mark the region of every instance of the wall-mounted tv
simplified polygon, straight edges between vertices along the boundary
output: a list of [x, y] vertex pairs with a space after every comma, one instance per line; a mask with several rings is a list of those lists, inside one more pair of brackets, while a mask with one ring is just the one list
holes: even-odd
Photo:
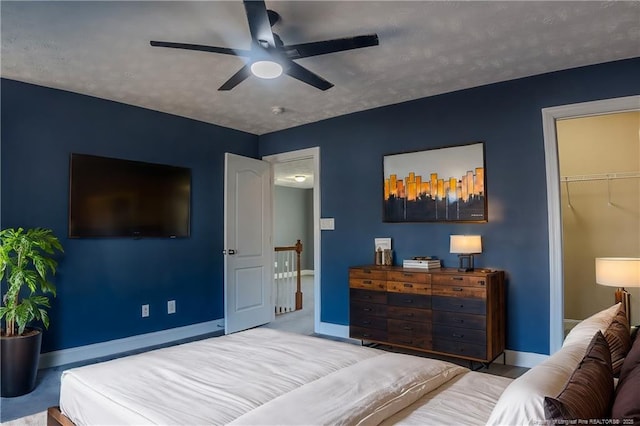
[[191, 170], [188, 168], [72, 153], [70, 160], [69, 218], [69, 238], [118, 237], [188, 237], [190, 233], [190, 212]]

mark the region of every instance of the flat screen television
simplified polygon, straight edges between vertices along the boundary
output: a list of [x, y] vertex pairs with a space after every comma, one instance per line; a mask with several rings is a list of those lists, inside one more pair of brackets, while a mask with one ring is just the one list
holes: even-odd
[[190, 212], [191, 170], [188, 168], [72, 153], [70, 160], [69, 214], [68, 222], [69, 238], [116, 237], [188, 237], [190, 233]]

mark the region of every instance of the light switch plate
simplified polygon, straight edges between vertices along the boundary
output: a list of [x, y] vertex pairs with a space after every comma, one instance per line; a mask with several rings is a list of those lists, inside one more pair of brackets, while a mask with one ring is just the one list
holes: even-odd
[[320, 221], [320, 229], [323, 230], [335, 230], [335, 219], [333, 218], [321, 218]]

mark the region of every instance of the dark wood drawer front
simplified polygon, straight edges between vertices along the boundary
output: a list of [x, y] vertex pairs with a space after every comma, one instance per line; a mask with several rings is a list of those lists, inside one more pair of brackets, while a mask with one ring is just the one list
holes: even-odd
[[382, 280], [367, 279], [357, 278], [351, 278], [349, 281], [349, 286], [352, 288], [380, 291], [386, 291], [387, 286], [386, 281]]
[[427, 334], [431, 334], [431, 325], [428, 323], [422, 322], [406, 321], [393, 319], [389, 319], [387, 325], [388, 323], [388, 330], [390, 334], [402, 334], [414, 336], [418, 336]]
[[452, 297], [473, 298], [486, 299], [486, 288], [463, 286], [440, 286], [432, 286], [432, 295]]
[[468, 314], [453, 312], [435, 310], [432, 314], [434, 324], [456, 327], [460, 327], [479, 330], [486, 330], [486, 318], [484, 315]]
[[486, 346], [467, 343], [436, 338], [433, 338], [433, 348], [435, 351], [460, 355], [466, 357], [475, 358], [484, 360], [486, 357]]
[[377, 329], [386, 330], [387, 328], [387, 319], [384, 317], [372, 316], [368, 315], [356, 314], [352, 313], [350, 316], [350, 326], [354, 326], [368, 328], [373, 328]]
[[413, 336], [401, 334], [395, 334], [390, 333], [388, 342], [396, 344], [410, 347], [431, 350], [432, 348], [432, 342], [429, 336]]
[[396, 293], [388, 293], [388, 304], [398, 306], [418, 308], [425, 308], [429, 309], [431, 306], [431, 296], [419, 295], [414, 294]]
[[378, 270], [374, 268], [351, 268], [349, 271], [349, 278], [351, 279], [355, 278], [375, 280], [386, 280], [386, 275], [387, 275], [386, 271], [382, 270]]
[[387, 306], [385, 305], [365, 302], [355, 301], [350, 305], [350, 316], [354, 316], [361, 315], [386, 317], [387, 313]]
[[388, 317], [393, 319], [414, 321], [427, 322], [431, 322], [432, 310], [422, 309], [410, 308], [395, 306], [388, 306], [387, 313]]
[[455, 327], [451, 327], [438, 325], [434, 325], [433, 332], [434, 339], [438, 340], [443, 339], [465, 342], [481, 345], [486, 345], [486, 333], [482, 330], [477, 330]]
[[432, 306], [434, 310], [441, 310], [445, 311], [485, 315], [486, 311], [486, 303], [484, 299], [464, 298], [458, 298], [439, 296], [432, 296]]
[[431, 295], [431, 284], [421, 283], [404, 282], [394, 281], [387, 281], [387, 291], [391, 292], [413, 294]]
[[372, 303], [385, 304], [387, 303], [387, 293], [385, 292], [365, 290], [352, 288], [350, 290], [350, 296], [351, 300], [356, 301], [363, 301]]
[[387, 277], [389, 281], [407, 282], [431, 284], [431, 277], [428, 273], [401, 271], [395, 271], [393, 272], [388, 272]]
[[432, 277], [432, 285], [459, 286], [464, 286], [479, 287], [486, 288], [487, 278], [483, 276], [454, 275], [446, 275], [436, 275]]
[[350, 337], [356, 339], [367, 340], [388, 341], [388, 335], [385, 330], [373, 329], [360, 327], [356, 327], [352, 326], [350, 329]]

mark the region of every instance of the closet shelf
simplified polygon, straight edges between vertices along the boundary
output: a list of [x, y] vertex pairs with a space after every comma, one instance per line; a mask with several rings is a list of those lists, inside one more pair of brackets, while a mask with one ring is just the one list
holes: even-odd
[[581, 175], [567, 176], [561, 176], [560, 180], [563, 182], [591, 181], [608, 180], [619, 179], [640, 178], [640, 171], [638, 172], [619, 172], [600, 174]]

